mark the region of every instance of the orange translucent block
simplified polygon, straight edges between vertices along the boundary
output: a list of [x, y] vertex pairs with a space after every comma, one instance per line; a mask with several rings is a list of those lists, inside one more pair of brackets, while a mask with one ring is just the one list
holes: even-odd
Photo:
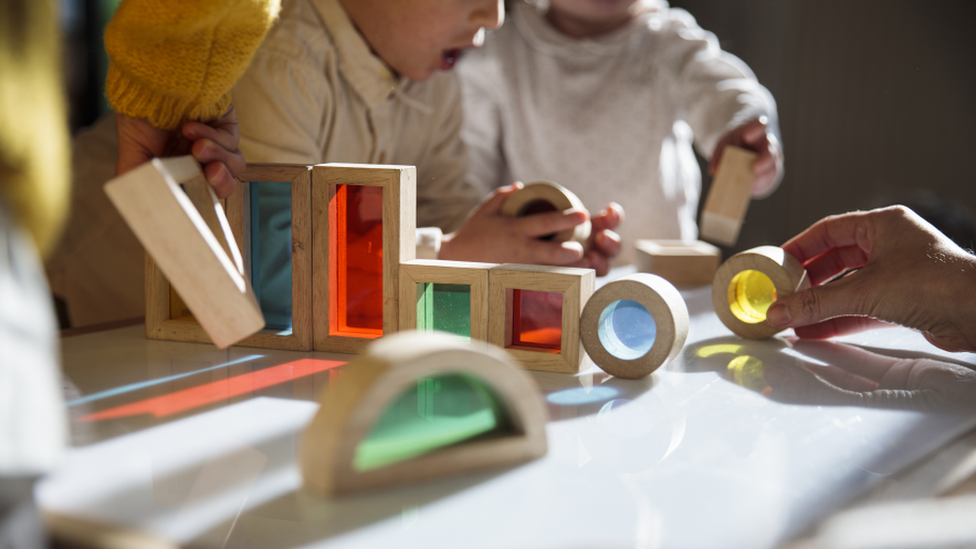
[[557, 292], [547, 292], [515, 289], [512, 294], [512, 346], [525, 347], [544, 352], [557, 353], [561, 352], [562, 320], [562, 294]]
[[383, 191], [380, 186], [336, 185], [330, 204], [330, 278], [333, 282], [330, 286], [330, 334], [370, 338], [377, 338], [383, 336]]

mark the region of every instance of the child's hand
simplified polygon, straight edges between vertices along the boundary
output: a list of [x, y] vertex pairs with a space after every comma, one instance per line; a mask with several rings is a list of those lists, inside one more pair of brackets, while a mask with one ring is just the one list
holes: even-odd
[[448, 260], [555, 265], [572, 265], [583, 259], [583, 246], [576, 241], [556, 242], [537, 240], [541, 236], [556, 233], [576, 226], [588, 220], [588, 212], [577, 210], [567, 210], [563, 212], [549, 212], [514, 218], [504, 217], [500, 214], [501, 206], [510, 195], [524, 186], [517, 182], [512, 185], [499, 188], [474, 210], [460, 229], [444, 237], [439, 255], [440, 259]]
[[620, 254], [621, 242], [619, 235], [613, 229], [617, 228], [624, 220], [624, 210], [619, 204], [611, 202], [599, 213], [591, 218], [592, 230], [586, 246], [586, 253], [584, 258], [574, 266], [595, 269], [598, 276], [605, 276], [610, 270], [610, 259]]
[[745, 123], [734, 129], [721, 138], [716, 146], [710, 162], [709, 173], [714, 176], [724, 149], [726, 145], [732, 145], [755, 152], [759, 155], [753, 166], [754, 180], [751, 193], [753, 197], [759, 198], [767, 196], [776, 188], [783, 175], [783, 157], [779, 142], [775, 135], [769, 131], [765, 117]]
[[219, 198], [224, 198], [232, 194], [235, 186], [235, 177], [243, 173], [246, 163], [243, 155], [238, 148], [239, 130], [235, 112], [232, 105], [220, 118], [206, 123], [188, 122], [181, 128], [181, 132], [156, 128], [146, 120], [116, 114], [116, 124], [118, 136], [118, 154], [116, 174], [120, 175], [156, 157], [192, 154], [203, 167], [204, 174]]

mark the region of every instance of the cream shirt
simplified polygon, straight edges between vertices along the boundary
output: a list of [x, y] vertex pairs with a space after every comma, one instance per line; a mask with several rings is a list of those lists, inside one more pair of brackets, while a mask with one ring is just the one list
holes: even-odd
[[575, 40], [557, 32], [546, 20], [541, 7], [520, 1], [502, 29], [488, 35], [484, 48], [467, 53], [458, 66], [464, 94], [465, 123], [463, 135], [469, 147], [472, 180], [486, 191], [514, 181], [555, 180], [576, 193], [592, 213], [600, 210], [611, 200], [623, 205], [627, 219], [619, 231], [625, 242], [619, 263], [630, 262], [635, 238], [697, 239], [696, 214], [700, 191], [700, 172], [691, 144], [708, 159], [719, 139], [728, 131], [756, 117], [765, 116], [776, 126], [776, 105], [770, 93], [758, 83], [750, 69], [737, 58], [721, 50], [714, 35], [702, 30], [687, 12], [648, 1], [648, 11], [623, 28], [596, 39]]
[[416, 165], [418, 180], [417, 226], [429, 226], [451, 231], [459, 227], [482, 196], [477, 187], [468, 182], [466, 151], [460, 136], [462, 117], [460, 91], [455, 74], [442, 72], [421, 83], [394, 75], [382, 60], [373, 54], [337, 0], [284, 0], [280, 21], [269, 33], [247, 71], [232, 91], [242, 134], [240, 146], [249, 162], [319, 163], [340, 162]]

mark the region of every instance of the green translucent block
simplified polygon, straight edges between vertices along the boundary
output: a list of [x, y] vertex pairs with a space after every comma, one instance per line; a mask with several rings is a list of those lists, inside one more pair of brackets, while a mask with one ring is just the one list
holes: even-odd
[[358, 445], [353, 462], [354, 469], [358, 471], [371, 470], [414, 458], [457, 443], [511, 433], [510, 423], [494, 393], [478, 379], [464, 374], [449, 374], [418, 379], [416, 385], [402, 395], [387, 408], [365, 439]]
[[438, 330], [456, 335], [470, 341], [471, 327], [470, 285], [457, 284], [417, 283], [417, 329], [423, 331]]

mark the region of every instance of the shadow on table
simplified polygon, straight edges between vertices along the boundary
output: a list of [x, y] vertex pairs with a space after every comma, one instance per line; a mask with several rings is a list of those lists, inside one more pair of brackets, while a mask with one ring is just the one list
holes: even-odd
[[573, 376], [565, 374], [542, 372], [533, 372], [533, 376], [537, 382], [546, 402], [550, 421], [567, 420], [597, 414], [611, 402], [622, 403], [633, 401], [654, 388], [660, 379], [653, 374], [641, 379], [631, 380], [614, 377], [594, 367], [581, 374]]

